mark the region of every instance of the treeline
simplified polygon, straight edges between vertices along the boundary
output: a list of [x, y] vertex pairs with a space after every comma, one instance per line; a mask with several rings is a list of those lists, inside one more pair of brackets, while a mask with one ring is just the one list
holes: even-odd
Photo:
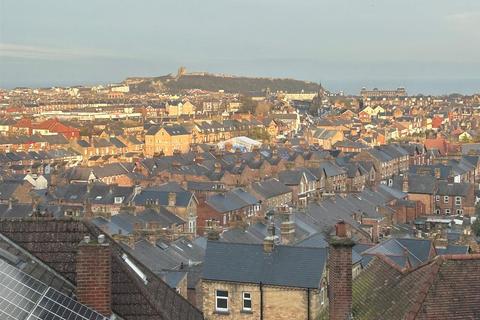
[[319, 84], [316, 83], [290, 79], [256, 78], [242, 77], [228, 77], [212, 75], [188, 75], [183, 75], [178, 78], [170, 77], [148, 78], [143, 82], [136, 85], [134, 91], [145, 91], [155, 89], [152, 85], [152, 81], [161, 81], [165, 88], [172, 92], [179, 92], [183, 90], [196, 89], [211, 91], [216, 91], [223, 90], [226, 92], [247, 94], [257, 92], [264, 92], [268, 89], [272, 92], [283, 91], [295, 93], [303, 90], [306, 92], [315, 92], [319, 90]]

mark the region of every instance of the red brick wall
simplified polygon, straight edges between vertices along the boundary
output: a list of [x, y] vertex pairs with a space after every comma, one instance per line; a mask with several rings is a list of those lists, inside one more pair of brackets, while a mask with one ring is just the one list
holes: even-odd
[[103, 244], [91, 243], [89, 244], [81, 243], [78, 248], [76, 267], [76, 282], [77, 286], [76, 293], [79, 302], [84, 304], [104, 315], [108, 316], [112, 313], [111, 308], [111, 250], [109, 244]]
[[341, 320], [348, 319], [348, 317], [351, 313], [352, 301], [352, 260], [351, 245], [346, 245], [339, 243], [331, 243], [329, 250], [329, 320]]

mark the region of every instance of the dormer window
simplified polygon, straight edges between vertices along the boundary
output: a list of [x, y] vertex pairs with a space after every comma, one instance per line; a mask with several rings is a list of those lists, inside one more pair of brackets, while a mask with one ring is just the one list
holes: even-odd
[[116, 197], [114, 198], [114, 202], [115, 204], [119, 204], [123, 203], [124, 197]]

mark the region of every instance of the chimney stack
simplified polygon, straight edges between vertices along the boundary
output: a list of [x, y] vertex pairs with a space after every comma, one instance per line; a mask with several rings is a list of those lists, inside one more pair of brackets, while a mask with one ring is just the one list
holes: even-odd
[[170, 207], [174, 207], [176, 204], [176, 193], [174, 192], [169, 192], [168, 195], [168, 206]]
[[407, 174], [405, 174], [403, 175], [402, 192], [407, 193], [408, 193], [409, 189], [409, 179]]
[[273, 223], [274, 222], [270, 222], [267, 228], [268, 235], [265, 237], [263, 245], [264, 247], [264, 251], [265, 253], [269, 253], [273, 252], [274, 247], [275, 231], [275, 227]]
[[214, 167], [214, 172], [216, 173], [220, 173], [222, 170], [222, 166], [220, 162], [215, 162]]
[[284, 218], [281, 224], [281, 240], [282, 244], [287, 245], [293, 243], [293, 242], [295, 238], [295, 224], [293, 220], [293, 208], [289, 208], [289, 210], [284, 213], [283, 216]]
[[79, 245], [76, 260], [76, 295], [80, 303], [84, 304], [107, 317], [112, 314], [111, 305], [111, 249], [109, 244], [106, 240], [104, 235], [99, 235], [98, 239], [92, 241], [89, 236], [85, 236]]
[[340, 221], [335, 225], [336, 235], [331, 238], [329, 249], [328, 269], [329, 271], [329, 320], [340, 320], [351, 319], [352, 309], [352, 248], [354, 243], [347, 235], [347, 229], [344, 221]]

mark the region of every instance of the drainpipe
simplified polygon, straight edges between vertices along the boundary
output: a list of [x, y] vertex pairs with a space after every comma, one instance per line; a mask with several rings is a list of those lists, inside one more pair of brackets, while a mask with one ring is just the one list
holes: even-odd
[[310, 288], [307, 288], [307, 320], [310, 320]]
[[261, 281], [259, 285], [260, 291], [260, 320], [263, 320], [263, 284]]

